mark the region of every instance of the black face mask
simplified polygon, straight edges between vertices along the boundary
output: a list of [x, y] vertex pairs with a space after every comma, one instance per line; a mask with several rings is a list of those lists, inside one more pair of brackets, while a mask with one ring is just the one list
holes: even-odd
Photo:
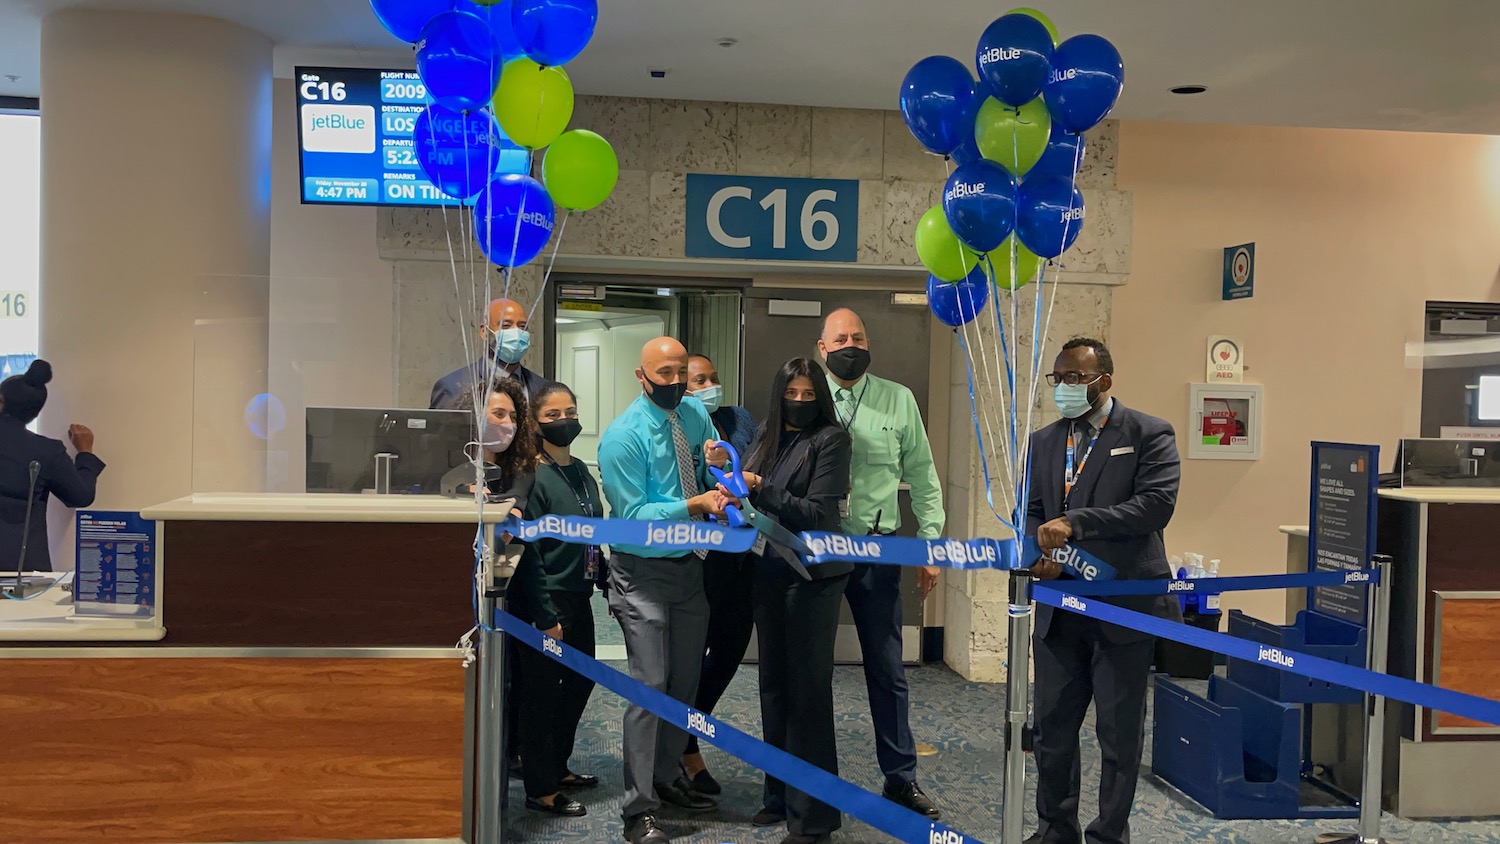
[[867, 371], [871, 361], [871, 356], [868, 350], [851, 346], [842, 348], [828, 354], [826, 361], [828, 369], [836, 378], [846, 381], [856, 381]]
[[799, 401], [783, 398], [782, 405], [783, 422], [797, 429], [805, 429], [820, 419], [819, 403], [815, 401]]
[[581, 433], [582, 429], [581, 422], [575, 418], [563, 418], [542, 423], [538, 426], [541, 435], [545, 441], [559, 448], [568, 447]]
[[649, 397], [652, 402], [665, 411], [674, 411], [680, 404], [682, 399], [686, 392], [687, 386], [685, 382], [667, 385], [658, 384], [647, 377], [646, 382], [650, 390]]

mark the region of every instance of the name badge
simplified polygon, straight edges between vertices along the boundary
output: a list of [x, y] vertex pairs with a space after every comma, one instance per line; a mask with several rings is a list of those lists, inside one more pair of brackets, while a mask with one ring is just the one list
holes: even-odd
[[838, 511], [841, 520], [849, 518], [850, 512], [849, 497], [844, 497], [839, 500], [838, 505]]
[[1135, 452], [1136, 450], [1134, 446], [1126, 446], [1122, 447], [1111, 449], [1110, 456], [1118, 456], [1131, 454]]
[[763, 556], [767, 545], [767, 541], [765, 536], [761, 533], [756, 539], [750, 550], [752, 554], [759, 556]]

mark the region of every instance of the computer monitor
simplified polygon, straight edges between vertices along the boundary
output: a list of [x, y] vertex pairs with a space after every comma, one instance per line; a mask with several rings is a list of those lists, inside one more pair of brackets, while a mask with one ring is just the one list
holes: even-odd
[[1398, 448], [1398, 468], [1402, 476], [1402, 487], [1489, 487], [1500, 486], [1500, 441], [1444, 439], [1404, 439]]
[[439, 495], [441, 478], [449, 470], [466, 462], [465, 447], [472, 439], [473, 414], [465, 411], [309, 407], [306, 411], [306, 488], [308, 493], [359, 493], [375, 491], [376, 454], [386, 453], [396, 455], [390, 465], [390, 491], [395, 494]]

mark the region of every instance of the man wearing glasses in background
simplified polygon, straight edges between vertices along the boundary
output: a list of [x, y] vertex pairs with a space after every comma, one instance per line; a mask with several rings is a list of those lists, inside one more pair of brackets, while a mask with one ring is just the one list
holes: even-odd
[[[1170, 578], [1162, 534], [1174, 512], [1180, 477], [1179, 457], [1172, 427], [1166, 421], [1128, 408], [1110, 396], [1114, 367], [1109, 349], [1099, 340], [1079, 338], [1067, 342], [1047, 377], [1063, 419], [1033, 434], [1029, 449], [1031, 471], [1026, 532], [1035, 535], [1045, 557], [1032, 568], [1037, 577], [1051, 580], [1064, 574], [1050, 554], [1070, 543], [1114, 568], [1118, 579]], [[1026, 844], [1126, 844], [1142, 754], [1146, 696], [1155, 639], [1149, 635], [1038, 604], [1035, 627], [1035, 756], [1039, 771], [1037, 798], [1039, 828]], [[1096, 708], [1096, 728], [1101, 754], [1098, 816], [1085, 831], [1079, 826], [1080, 781], [1079, 734], [1091, 699]], [[1174, 595], [1102, 599], [1135, 611], [1180, 621], [1180, 608]]]

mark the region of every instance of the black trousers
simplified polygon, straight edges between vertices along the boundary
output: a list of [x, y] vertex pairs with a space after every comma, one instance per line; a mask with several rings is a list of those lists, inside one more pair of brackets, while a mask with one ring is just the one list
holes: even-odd
[[917, 766], [915, 742], [909, 719], [909, 688], [902, 659], [902, 624], [901, 567], [875, 564], [857, 564], [847, 583], [846, 594], [862, 651], [862, 662], [876, 742], [877, 759], [889, 789], [898, 789], [915, 781]]
[[1143, 751], [1146, 698], [1155, 638], [1117, 642], [1105, 635], [1106, 624], [1062, 611], [1054, 613], [1047, 636], [1035, 638], [1035, 756], [1039, 771], [1037, 801], [1043, 844], [1075, 844], [1086, 839], [1078, 820], [1081, 783], [1079, 734], [1090, 702], [1095, 703], [1097, 736], [1102, 760], [1099, 788], [1100, 815], [1085, 830], [1088, 844], [1129, 844], [1129, 817], [1134, 800]]
[[[710, 715], [735, 676], [746, 653], [754, 625], [751, 597], [754, 583], [755, 558], [747, 553], [709, 552], [703, 564], [705, 592], [709, 603], [708, 631], [699, 686], [693, 708]], [[694, 754], [700, 751], [697, 736], [691, 736], [685, 753]]]
[[[523, 780], [528, 797], [539, 798], [558, 792], [559, 783], [568, 772], [568, 762], [573, 752], [577, 728], [594, 686], [593, 682], [563, 666], [560, 662], [529, 647], [520, 649], [520, 671], [525, 680], [521, 685], [521, 719], [524, 726], [520, 733]], [[595, 655], [595, 623], [588, 593], [558, 591], [551, 593], [563, 630], [562, 641], [591, 657]]]
[[[760, 694], [764, 741], [837, 776], [838, 768], [832, 689], [835, 641], [840, 607], [848, 576], [806, 582], [789, 570], [769, 574], [762, 569], [754, 584], [754, 617], [758, 634]], [[841, 826], [841, 812], [768, 775], [765, 779], [765, 808], [786, 814], [790, 833], [813, 836], [831, 832]]]

